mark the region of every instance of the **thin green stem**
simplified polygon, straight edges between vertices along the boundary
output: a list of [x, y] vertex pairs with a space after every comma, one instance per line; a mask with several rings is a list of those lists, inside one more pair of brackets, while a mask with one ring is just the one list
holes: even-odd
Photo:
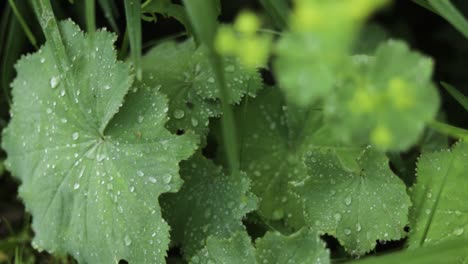
[[34, 35], [27, 24], [26, 23], [21, 14], [18, 10], [14, 1], [12, 0], [8, 0], [11, 8], [13, 12], [18, 20], [25, 34], [29, 40], [32, 45], [37, 49], [38, 48], [36, 39]]
[[93, 34], [96, 30], [95, 8], [95, 0], [85, 0], [85, 7], [86, 21], [87, 29], [88, 33]]
[[216, 81], [219, 85], [219, 89], [223, 114], [221, 122], [222, 126], [223, 141], [230, 169], [232, 174], [237, 175], [239, 172], [239, 152], [237, 142], [237, 136], [233, 112], [229, 103], [230, 93], [226, 84], [223, 63], [221, 56], [216, 51], [214, 47], [214, 40], [217, 30], [218, 24], [217, 19], [218, 13], [215, 1], [201, 0], [184, 0], [183, 2], [186, 9], [197, 39], [200, 43], [205, 45], [208, 49], [210, 62], [213, 69]]
[[436, 121], [432, 121], [434, 122], [429, 123], [429, 126], [435, 130], [441, 133], [455, 138], [462, 139], [468, 139], [468, 130], [461, 128], [453, 126], [440, 122]]
[[141, 58], [142, 43], [141, 20], [141, 4], [139, 0], [124, 0], [126, 20], [127, 22], [127, 30], [129, 38], [131, 51], [131, 55], [135, 70], [138, 81], [142, 79]]

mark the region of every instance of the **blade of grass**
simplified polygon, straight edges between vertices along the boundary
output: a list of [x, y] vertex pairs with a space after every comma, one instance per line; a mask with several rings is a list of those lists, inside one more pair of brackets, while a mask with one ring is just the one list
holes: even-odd
[[194, 31], [198, 41], [208, 47], [210, 61], [214, 71], [216, 81], [220, 84], [220, 92], [223, 114], [221, 122], [224, 145], [226, 148], [226, 153], [230, 169], [232, 174], [237, 174], [239, 171], [239, 154], [237, 142], [236, 129], [234, 121], [232, 109], [228, 102], [229, 95], [229, 91], [226, 84], [223, 68], [223, 63], [219, 54], [215, 51], [214, 44], [214, 40], [217, 30], [218, 24], [217, 19], [218, 13], [215, 1], [203, 0], [183, 0], [184, 6], [185, 6]]
[[117, 7], [115, 6], [115, 2], [111, 0], [98, 0], [99, 5], [100, 7], [103, 11], [105, 16], [111, 27], [117, 34], [120, 34], [119, 29], [117, 25], [116, 20], [119, 16]]
[[464, 109], [468, 111], [468, 97], [467, 97], [460, 92], [455, 88], [449, 84], [444, 82], [441, 82], [441, 84], [450, 94], [458, 103], [464, 107]]
[[378, 256], [374, 256], [351, 262], [351, 263], [362, 264], [389, 264], [400, 263], [423, 264], [453, 263], [466, 263], [465, 255], [467, 251], [468, 238], [464, 237], [465, 238], [459, 238], [447, 241], [434, 245], [426, 246], [413, 250], [405, 250], [390, 254]]
[[437, 131], [441, 133], [455, 138], [464, 139], [468, 139], [468, 130], [453, 126], [441, 122], [435, 121], [433, 121], [428, 125], [432, 128]]
[[[450, 0], [427, 0], [427, 1], [431, 8], [437, 12], [437, 13], [451, 24], [461, 33], [468, 39], [468, 22], [461, 12], [452, 4]], [[422, 1], [416, 1], [417, 3]], [[422, 5], [425, 6], [424, 2]]]
[[431, 5], [426, 1], [428, 0], [414, 0], [412, 1], [419, 5], [436, 14], [437, 14], [437, 11], [433, 9]]
[[9, 85], [14, 76], [14, 68], [13, 66], [15, 62], [20, 56], [26, 41], [24, 32], [19, 24], [18, 19], [12, 15], [12, 12], [9, 6], [7, 5], [4, 13], [2, 19], [2, 40], [5, 40], [2, 43], [2, 54], [0, 68], [0, 83], [4, 96], [9, 104], [11, 104], [10, 89]]
[[132, 59], [135, 69], [137, 79], [141, 80], [142, 76], [141, 63], [142, 37], [141, 28], [141, 5], [140, 0], [124, 0], [125, 12], [127, 24], [127, 30], [130, 43], [131, 55]]
[[66, 86], [73, 87], [74, 80], [71, 80], [72, 76], [68, 74], [70, 67], [71, 63], [65, 48], [59, 28], [52, 8], [50, 0], [31, 0], [32, 5], [35, 13], [38, 19], [47, 41], [53, 51], [54, 60], [58, 70], [62, 76]]
[[23, 17], [19, 11], [14, 1], [12, 0], [8, 0], [9, 3], [12, 10], [20, 24], [26, 36], [30, 42], [36, 49], [38, 48], [37, 43], [37, 41], [34, 35], [25, 21]]
[[95, 0], [85, 0], [85, 12], [87, 29], [88, 33], [93, 34], [96, 30], [95, 8]]
[[271, 19], [275, 25], [276, 28], [281, 30], [287, 28], [288, 12], [289, 8], [286, 0], [260, 0], [260, 2], [263, 6], [267, 12]]

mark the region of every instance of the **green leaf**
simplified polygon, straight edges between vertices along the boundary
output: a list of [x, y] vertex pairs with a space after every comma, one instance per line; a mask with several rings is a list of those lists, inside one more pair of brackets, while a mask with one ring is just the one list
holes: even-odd
[[378, 256], [367, 257], [360, 260], [354, 261], [350, 263], [365, 264], [389, 264], [400, 263], [423, 264], [457, 263], [467, 263], [468, 259], [468, 250], [466, 246], [468, 243], [468, 238], [458, 238], [445, 241], [440, 243], [411, 250], [401, 250], [395, 253], [385, 254]]
[[218, 238], [226, 238], [235, 232], [241, 231], [245, 229], [241, 221], [244, 216], [256, 208], [257, 198], [249, 192], [250, 182], [243, 172], [239, 175], [225, 175], [220, 167], [216, 166], [212, 161], [205, 158], [200, 154], [196, 154], [191, 160], [181, 163], [181, 174], [185, 182], [179, 193], [165, 195], [162, 200], [164, 215], [172, 228], [171, 235], [173, 242], [182, 244], [183, 253], [188, 260], [199, 250], [205, 246], [207, 238], [211, 236]]
[[119, 16], [119, 15], [115, 2], [112, 0], [98, 0], [98, 2], [108, 22], [113, 30], [117, 33], [119, 33], [119, 29], [117, 25], [116, 20]]
[[157, 90], [137, 87], [127, 95], [132, 83], [129, 65], [116, 61], [116, 53], [112, 46], [116, 36], [104, 31], [97, 32], [91, 37], [82, 33], [76, 25], [70, 22], [60, 24], [61, 33], [68, 57], [72, 61], [68, 70], [69, 82], [64, 82], [56, 66], [49, 41], [39, 51], [20, 60], [17, 65], [18, 76], [13, 85], [12, 119], [4, 134], [3, 147], [8, 154], [7, 167], [22, 183], [19, 193], [29, 211], [33, 216], [32, 226], [35, 232], [34, 247], [58, 254], [69, 253], [82, 263], [114, 263], [124, 259], [131, 263], [163, 263], [169, 241], [169, 226], [162, 218], [157, 200], [160, 193], [177, 191], [182, 182], [178, 175], [178, 163], [192, 154], [196, 146], [193, 136], [174, 136], [165, 129], [167, 100]]
[[290, 18], [291, 31], [282, 35], [276, 47], [277, 56], [274, 62], [274, 70], [277, 76], [280, 88], [284, 91], [287, 98], [290, 102], [300, 106], [306, 106], [328, 96], [333, 90], [335, 84], [340, 81], [348, 70], [349, 56], [354, 40], [358, 34], [360, 28], [366, 18], [377, 8], [386, 2], [385, 0], [359, 0], [339, 1], [299, 0], [294, 1], [295, 5]]
[[256, 264], [255, 257], [255, 250], [250, 240], [250, 238], [246, 232], [237, 232], [228, 238], [209, 237], [207, 240], [206, 246], [190, 259], [190, 264], [208, 264], [212, 263], [235, 264], [239, 263], [252, 264]]
[[287, 26], [287, 19], [289, 14], [289, 10], [288, 1], [284, 0], [260, 0], [260, 2], [270, 17], [272, 22], [276, 27], [277, 28], [281, 30], [286, 28]]
[[298, 264], [317, 263], [321, 263], [325, 264], [330, 263], [330, 258], [328, 249], [325, 249], [325, 243], [321, 240], [317, 234], [306, 228], [304, 228], [299, 231], [289, 236], [285, 236], [277, 232], [268, 232], [264, 237], [257, 240], [256, 243], [257, 250], [256, 254], [257, 258], [257, 263], [269, 263], [274, 264], [293, 263]]
[[[169, 109], [170, 120], [168, 126], [171, 131], [183, 130], [187, 131], [191, 130], [202, 136], [206, 135], [208, 131], [209, 118], [219, 116], [221, 112], [219, 83], [214, 76], [213, 69], [210, 64], [206, 49], [202, 47], [196, 48], [193, 40], [188, 40], [182, 43], [165, 42], [149, 51], [143, 58], [144, 83], [153, 87], [160, 87], [160, 90], [170, 98]], [[224, 73], [227, 84], [231, 91], [228, 102], [232, 104], [238, 103], [244, 95], [254, 96], [263, 85], [257, 71], [245, 68], [234, 58], [224, 58], [225, 67]]]
[[366, 148], [354, 159], [359, 167], [358, 171], [345, 169], [342, 165], [338, 156], [333, 155], [333, 150], [319, 149], [310, 152], [306, 158], [306, 163], [310, 171], [310, 177], [303, 181], [294, 183], [296, 191], [303, 203], [306, 222], [316, 230], [335, 236], [348, 251], [354, 255], [363, 255], [374, 248], [377, 240], [398, 240], [405, 236], [404, 228], [408, 221], [408, 209], [411, 204], [404, 184], [397, 176], [393, 174], [388, 165], [388, 160], [383, 153], [376, 152], [370, 148]]
[[439, 105], [439, 98], [438, 93], [431, 81], [433, 65], [432, 60], [410, 50], [404, 42], [396, 41], [390, 41], [383, 44], [378, 48], [375, 57], [361, 56], [354, 57], [355, 63], [355, 76], [345, 81], [337, 88], [337, 92], [327, 98], [325, 104], [325, 113], [327, 117], [327, 121], [335, 125], [336, 136], [348, 142], [359, 143], [364, 145], [370, 142], [381, 150], [388, 150], [399, 151], [407, 149], [418, 140], [424, 130], [424, 126], [435, 118]]
[[468, 39], [468, 22], [461, 12], [452, 4], [450, 0], [440, 1], [442, 0], [427, 0], [431, 7], [441, 16], [451, 24], [461, 33]]
[[[301, 158], [301, 146], [305, 146], [301, 136], [313, 132], [321, 123], [321, 112], [312, 111], [309, 117], [309, 109], [299, 109], [286, 107], [282, 93], [275, 87], [268, 87], [261, 91], [255, 100], [246, 102], [238, 108], [235, 114], [236, 125], [240, 132], [239, 138], [241, 153], [240, 161], [241, 170], [245, 171], [252, 181], [252, 190], [260, 199], [258, 210], [261, 216], [272, 220], [287, 218], [291, 225], [298, 226], [302, 225], [301, 209], [297, 199], [292, 195], [288, 182], [306, 177], [307, 169]], [[304, 117], [310, 118], [310, 122], [305, 122]], [[295, 132], [303, 132], [298, 134]]]
[[130, 44], [132, 61], [134, 65], [135, 70], [137, 79], [140, 80], [142, 79], [141, 61], [142, 40], [141, 17], [141, 0], [124, 0], [125, 8], [125, 12], [127, 28]]
[[191, 31], [191, 27], [184, 8], [182, 5], [172, 3], [171, 0], [151, 0], [145, 2], [142, 6], [142, 10], [141, 10], [143, 14], [148, 13], [152, 15], [152, 17], [145, 15], [142, 17], [149, 21], [156, 20], [155, 13], [162, 14], [166, 16], [172, 17], [179, 21], [188, 31]]
[[468, 184], [467, 180], [468, 144], [465, 142], [459, 142], [452, 149], [439, 152], [424, 154], [417, 163], [417, 181], [411, 192], [411, 197], [413, 201], [414, 205], [410, 213], [411, 232], [409, 242], [409, 247], [414, 248], [439, 243], [448, 239], [459, 237], [459, 236], [468, 237], [468, 206], [466, 202], [467, 196]]
[[212, 237], [208, 238], [206, 247], [201, 250], [192, 258], [190, 263], [194, 264], [211, 263], [224, 263], [228, 264], [243, 263], [269, 263], [273, 264], [294, 263], [300, 264], [313, 263], [330, 263], [329, 253], [324, 244], [316, 233], [304, 228], [299, 231], [291, 235], [287, 236], [283, 235], [278, 232], [269, 232], [263, 237], [256, 241], [256, 250], [252, 245], [250, 238], [247, 233], [243, 232], [234, 233], [231, 237], [222, 239]]
[[468, 111], [468, 97], [449, 84], [444, 82], [442, 82], [442, 88], [443, 86], [455, 100], [467, 111]]

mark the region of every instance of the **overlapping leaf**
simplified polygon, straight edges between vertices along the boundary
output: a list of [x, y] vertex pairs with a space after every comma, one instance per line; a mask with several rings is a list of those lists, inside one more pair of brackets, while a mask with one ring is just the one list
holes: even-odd
[[[288, 109], [285, 105], [283, 97], [278, 89], [269, 87], [264, 89], [256, 100], [241, 105], [236, 113], [236, 122], [240, 132], [241, 152], [241, 169], [245, 171], [252, 181], [252, 191], [260, 198], [259, 211], [262, 216], [270, 219], [277, 220], [289, 216], [290, 220], [300, 225], [301, 219], [301, 210], [297, 200], [290, 191], [288, 182], [301, 179], [307, 174], [306, 165], [302, 162], [299, 148], [303, 147], [301, 136], [316, 129], [320, 123], [320, 112], [311, 111], [310, 121], [304, 126], [303, 119], [309, 111], [305, 109], [290, 109], [291, 116], [287, 117], [285, 113]], [[301, 135], [296, 134], [296, 131], [304, 131]], [[295, 110], [299, 114], [292, 114]]]
[[406, 193], [404, 183], [393, 174], [388, 165], [388, 160], [383, 153], [370, 149], [341, 144], [332, 137], [331, 126], [323, 124], [322, 113], [319, 106], [315, 108], [301, 108], [285, 106], [283, 97], [276, 88], [265, 88], [254, 101], [241, 106], [236, 114], [238, 126], [241, 132], [241, 166], [251, 178], [253, 192], [260, 198], [259, 211], [260, 215], [268, 219], [286, 219], [288, 225], [298, 228], [304, 225], [303, 210], [306, 216], [306, 224], [337, 237], [349, 252], [360, 255], [374, 248], [377, 240], [401, 239], [405, 234], [403, 228], [407, 223], [409, 199]]
[[165, 129], [167, 100], [154, 89], [136, 88], [127, 95], [132, 82], [129, 65], [117, 62], [113, 46], [115, 36], [106, 32], [97, 32], [92, 37], [85, 35], [71, 22], [61, 23], [61, 33], [71, 64], [64, 75], [60, 74], [55, 66], [53, 51], [47, 43], [36, 53], [25, 57], [17, 63], [18, 76], [13, 85], [12, 120], [5, 132], [3, 146], [8, 155], [8, 169], [23, 182], [19, 192], [29, 212], [34, 216], [32, 226], [35, 232], [34, 246], [55, 253], [69, 253], [82, 263], [115, 263], [122, 259], [135, 263], [163, 263], [169, 243], [168, 231], [169, 227], [162, 218], [157, 199], [160, 193], [177, 191], [182, 183], [178, 175], [178, 164], [180, 160], [188, 158], [197, 146], [193, 136], [174, 136]]
[[288, 263], [303, 264], [310, 263], [325, 264], [330, 263], [329, 253], [324, 244], [317, 234], [306, 228], [304, 228], [299, 231], [289, 236], [285, 236], [277, 232], [268, 232], [263, 238], [256, 240], [257, 254], [257, 263], [268, 263], [277, 264]]
[[[143, 69], [146, 75], [144, 82], [154, 87], [159, 87], [161, 91], [169, 97], [169, 114], [171, 118], [168, 124], [170, 130], [174, 131], [181, 130], [192, 130], [203, 136], [207, 133], [207, 127], [210, 117], [218, 116], [221, 111], [219, 100], [219, 86], [217, 82], [204, 47], [197, 48], [192, 40], [188, 40], [182, 43], [166, 42], [152, 49], [143, 59]], [[228, 88], [231, 92], [228, 102], [237, 104], [244, 95], [254, 96], [262, 86], [259, 74], [254, 70], [244, 68], [234, 58], [224, 58], [224, 71]]]
[[179, 193], [165, 195], [162, 200], [164, 216], [172, 227], [171, 235], [173, 242], [181, 244], [184, 255], [188, 259], [205, 246], [206, 240], [210, 236], [221, 239], [229, 237], [232, 233], [245, 230], [241, 220], [248, 212], [255, 210], [257, 199], [249, 191], [250, 180], [242, 173], [238, 175], [224, 175], [221, 168], [214, 165], [212, 161], [205, 158], [200, 154], [196, 154], [191, 160], [181, 163], [181, 174], [185, 182]]
[[[280, 85], [289, 100], [298, 105], [305, 106], [325, 97], [332, 91], [334, 85], [342, 78], [347, 66], [348, 56], [355, 38], [362, 23], [367, 16], [387, 1], [377, 0], [356, 0], [342, 1], [332, 0], [328, 1], [308, 0], [296, 0], [294, 9], [290, 17], [290, 23], [291, 31], [282, 35], [276, 50], [278, 56], [274, 64], [275, 72], [278, 78]], [[334, 19], [329, 19], [330, 15]]]
[[[414, 205], [410, 215], [411, 225], [411, 235], [409, 241], [409, 247], [414, 248], [437, 243], [461, 236], [468, 237], [468, 204], [466, 203], [468, 196], [468, 144], [465, 142], [459, 142], [450, 150], [424, 154], [418, 162], [417, 171], [417, 181], [412, 190], [411, 195]], [[465, 255], [468, 256], [468, 250]]]
[[231, 237], [225, 239], [209, 238], [206, 247], [201, 250], [191, 259], [191, 263], [195, 264], [210, 263], [227, 263], [225, 264], [245, 263], [249, 264], [262, 263], [280, 264], [287, 263], [303, 264], [310, 263], [321, 263], [325, 264], [330, 262], [329, 253], [324, 244], [316, 233], [305, 228], [289, 236], [283, 235], [277, 232], [269, 232], [263, 237], [256, 241], [256, 248], [254, 248], [247, 233], [243, 232], [234, 233]]
[[296, 192], [303, 201], [306, 219], [307, 223], [315, 229], [335, 236], [348, 251], [356, 255], [361, 255], [373, 249], [377, 240], [397, 240], [405, 236], [404, 228], [408, 221], [408, 209], [411, 204], [404, 184], [397, 176], [393, 174], [388, 165], [388, 160], [385, 155], [367, 148], [358, 155], [354, 154], [355, 150], [339, 150], [338, 155], [330, 155], [334, 150], [335, 154], [338, 149], [317, 149], [308, 153], [306, 160], [311, 176], [304, 181], [294, 183]]
[[439, 103], [438, 93], [431, 82], [431, 77], [433, 65], [431, 60], [417, 53], [410, 51], [405, 43], [397, 41], [389, 41], [379, 47], [374, 57], [361, 56], [355, 57], [355, 75], [341, 84], [333, 95], [327, 98], [325, 105], [325, 111], [328, 122], [335, 124], [334, 130], [339, 137], [349, 141], [358, 142], [364, 144], [369, 141], [381, 149], [386, 150], [405, 150], [415, 143], [423, 131], [425, 124], [433, 120], [436, 114]]
[[202, 249], [194, 256], [190, 260], [190, 264], [203, 264], [216, 263], [233, 264], [237, 263], [254, 264], [256, 263], [255, 258], [255, 249], [252, 244], [250, 238], [246, 232], [237, 232], [226, 238], [210, 237], [207, 240], [206, 246]]

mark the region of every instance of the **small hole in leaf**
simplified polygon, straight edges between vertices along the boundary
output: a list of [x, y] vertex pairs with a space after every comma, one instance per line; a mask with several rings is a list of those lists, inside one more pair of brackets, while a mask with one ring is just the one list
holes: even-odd
[[128, 264], [128, 261], [127, 261], [123, 259], [122, 259], [120, 260], [119, 260], [118, 264]]
[[260, 73], [263, 80], [265, 84], [272, 86], [276, 84], [276, 81], [271, 71], [264, 69], [260, 69]]
[[187, 100], [186, 105], [189, 109], [193, 109], [194, 106], [192, 102], [188, 101]]
[[181, 135], [185, 134], [185, 131], [181, 129], [177, 130], [176, 134], [179, 135]]

